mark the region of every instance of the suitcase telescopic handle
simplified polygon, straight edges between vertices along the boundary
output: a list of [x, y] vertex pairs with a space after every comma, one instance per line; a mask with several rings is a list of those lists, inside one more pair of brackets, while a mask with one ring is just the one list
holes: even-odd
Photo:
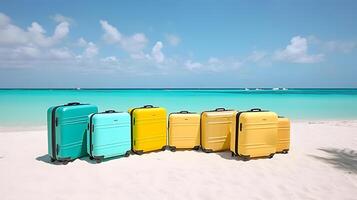
[[249, 111], [256, 112], [263, 111], [259, 108], [254, 108]]
[[143, 108], [153, 108], [153, 105], [144, 105]]
[[71, 102], [67, 104], [67, 106], [80, 105], [80, 103], [78, 102]]
[[117, 111], [113, 110], [107, 110], [103, 113], [115, 113]]
[[225, 111], [227, 109], [223, 108], [216, 108], [215, 111]]

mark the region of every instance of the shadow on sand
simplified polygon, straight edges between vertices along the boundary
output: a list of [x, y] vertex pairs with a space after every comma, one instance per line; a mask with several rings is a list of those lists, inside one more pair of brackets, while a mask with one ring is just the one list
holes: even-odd
[[242, 160], [238, 157], [232, 157], [232, 153], [229, 151], [225, 151], [227, 152], [216, 152], [216, 154], [225, 159], [230, 160]]
[[80, 160], [85, 161], [91, 164], [98, 164], [111, 161], [113, 160], [126, 158], [123, 156], [119, 156], [108, 158], [102, 160], [100, 161], [102, 162], [98, 163], [94, 160], [92, 160], [87, 156], [85, 157], [79, 158]]
[[45, 155], [37, 157], [36, 160], [42, 162], [54, 165], [61, 165], [61, 163], [57, 162], [51, 162], [51, 159], [49, 155], [47, 154], [45, 154]]
[[350, 149], [346, 149], [326, 148], [321, 148], [317, 150], [319, 150], [324, 152], [329, 155], [325, 157], [313, 155], [309, 155], [316, 159], [331, 165], [337, 169], [339, 169], [348, 173], [350, 173], [357, 174], [357, 152], [354, 150]]

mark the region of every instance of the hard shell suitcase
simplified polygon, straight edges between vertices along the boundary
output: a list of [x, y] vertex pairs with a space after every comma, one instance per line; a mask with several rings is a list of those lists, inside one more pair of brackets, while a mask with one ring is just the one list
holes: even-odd
[[277, 129], [278, 117], [276, 113], [267, 111], [263, 111], [260, 109], [252, 109], [249, 111], [241, 112], [237, 113], [236, 118], [236, 123], [235, 134], [231, 134], [231, 142], [230, 149], [232, 153], [232, 156], [237, 155], [243, 158], [244, 161], [248, 160], [253, 157], [262, 157], [267, 156], [271, 158], [273, 157], [276, 151], [277, 141]]
[[277, 139], [278, 137], [277, 146], [277, 150], [275, 150], [279, 153], [288, 153], [288, 152], [290, 148], [290, 121], [288, 118], [279, 116], [278, 119], [278, 126]]
[[191, 149], [198, 150], [200, 146], [200, 115], [198, 114], [186, 111], [182, 111], [175, 113], [170, 113], [169, 118], [169, 150], [174, 151], [177, 149]]
[[52, 162], [56, 161], [61, 161], [65, 164], [77, 158], [87, 155], [86, 148], [86, 138], [85, 136], [87, 125], [88, 114], [99, 112], [96, 106], [87, 104], [82, 104], [75, 102], [73, 103], [69, 103], [65, 105], [50, 107], [47, 112], [48, 141], [48, 153], [51, 158]]
[[154, 107], [151, 105], [147, 105], [142, 107], [131, 109], [129, 110], [131, 117], [132, 127], [131, 125], [132, 145], [132, 150], [134, 153], [141, 154], [147, 152], [159, 150], [165, 150], [167, 143], [167, 120], [166, 109], [158, 107]]
[[118, 156], [129, 156], [131, 151], [131, 130], [130, 115], [126, 112], [116, 112], [113, 110], [109, 110], [101, 113], [94, 113], [89, 116], [89, 121], [87, 131], [87, 151], [91, 159], [94, 159], [98, 163], [104, 159], [113, 157]]
[[230, 136], [234, 129], [235, 117], [236, 111], [231, 110], [227, 110], [223, 108], [218, 108], [214, 110], [202, 112], [201, 117], [201, 145], [202, 151], [207, 152], [212, 152], [228, 150], [230, 142]]

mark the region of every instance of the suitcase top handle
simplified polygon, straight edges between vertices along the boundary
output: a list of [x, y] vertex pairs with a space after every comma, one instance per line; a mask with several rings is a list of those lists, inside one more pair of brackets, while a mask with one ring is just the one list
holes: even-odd
[[253, 112], [258, 112], [263, 111], [259, 108], [254, 108], [249, 111]]
[[217, 108], [213, 111], [226, 111], [226, 109], [224, 108]]
[[183, 114], [187, 114], [191, 112], [187, 111], [181, 111], [178, 113]]
[[80, 105], [80, 103], [78, 102], [71, 102], [67, 104], [65, 105], [67, 106]]
[[153, 108], [155, 106], [151, 105], [144, 105], [143, 108]]
[[116, 113], [116, 111], [114, 110], [107, 110], [103, 113]]

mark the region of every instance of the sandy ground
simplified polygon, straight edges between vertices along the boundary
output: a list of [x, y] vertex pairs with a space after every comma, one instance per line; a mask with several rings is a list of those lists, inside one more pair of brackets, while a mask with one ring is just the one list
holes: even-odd
[[214, 154], [190, 151], [152, 153], [140, 156], [134, 155], [127, 158], [121, 158], [104, 162], [96, 165], [86, 158], [74, 161], [66, 166], [51, 164], [47, 155], [46, 127], [37, 127], [30, 130], [23, 128], [0, 128], [0, 198], [5, 200], [16, 199], [159, 199], [284, 199], [357, 199], [357, 121], [316, 121], [312, 122], [292, 122], [292, 148], [288, 155], [280, 154], [271, 159], [261, 159], [245, 162], [231, 158], [229, 152]]

